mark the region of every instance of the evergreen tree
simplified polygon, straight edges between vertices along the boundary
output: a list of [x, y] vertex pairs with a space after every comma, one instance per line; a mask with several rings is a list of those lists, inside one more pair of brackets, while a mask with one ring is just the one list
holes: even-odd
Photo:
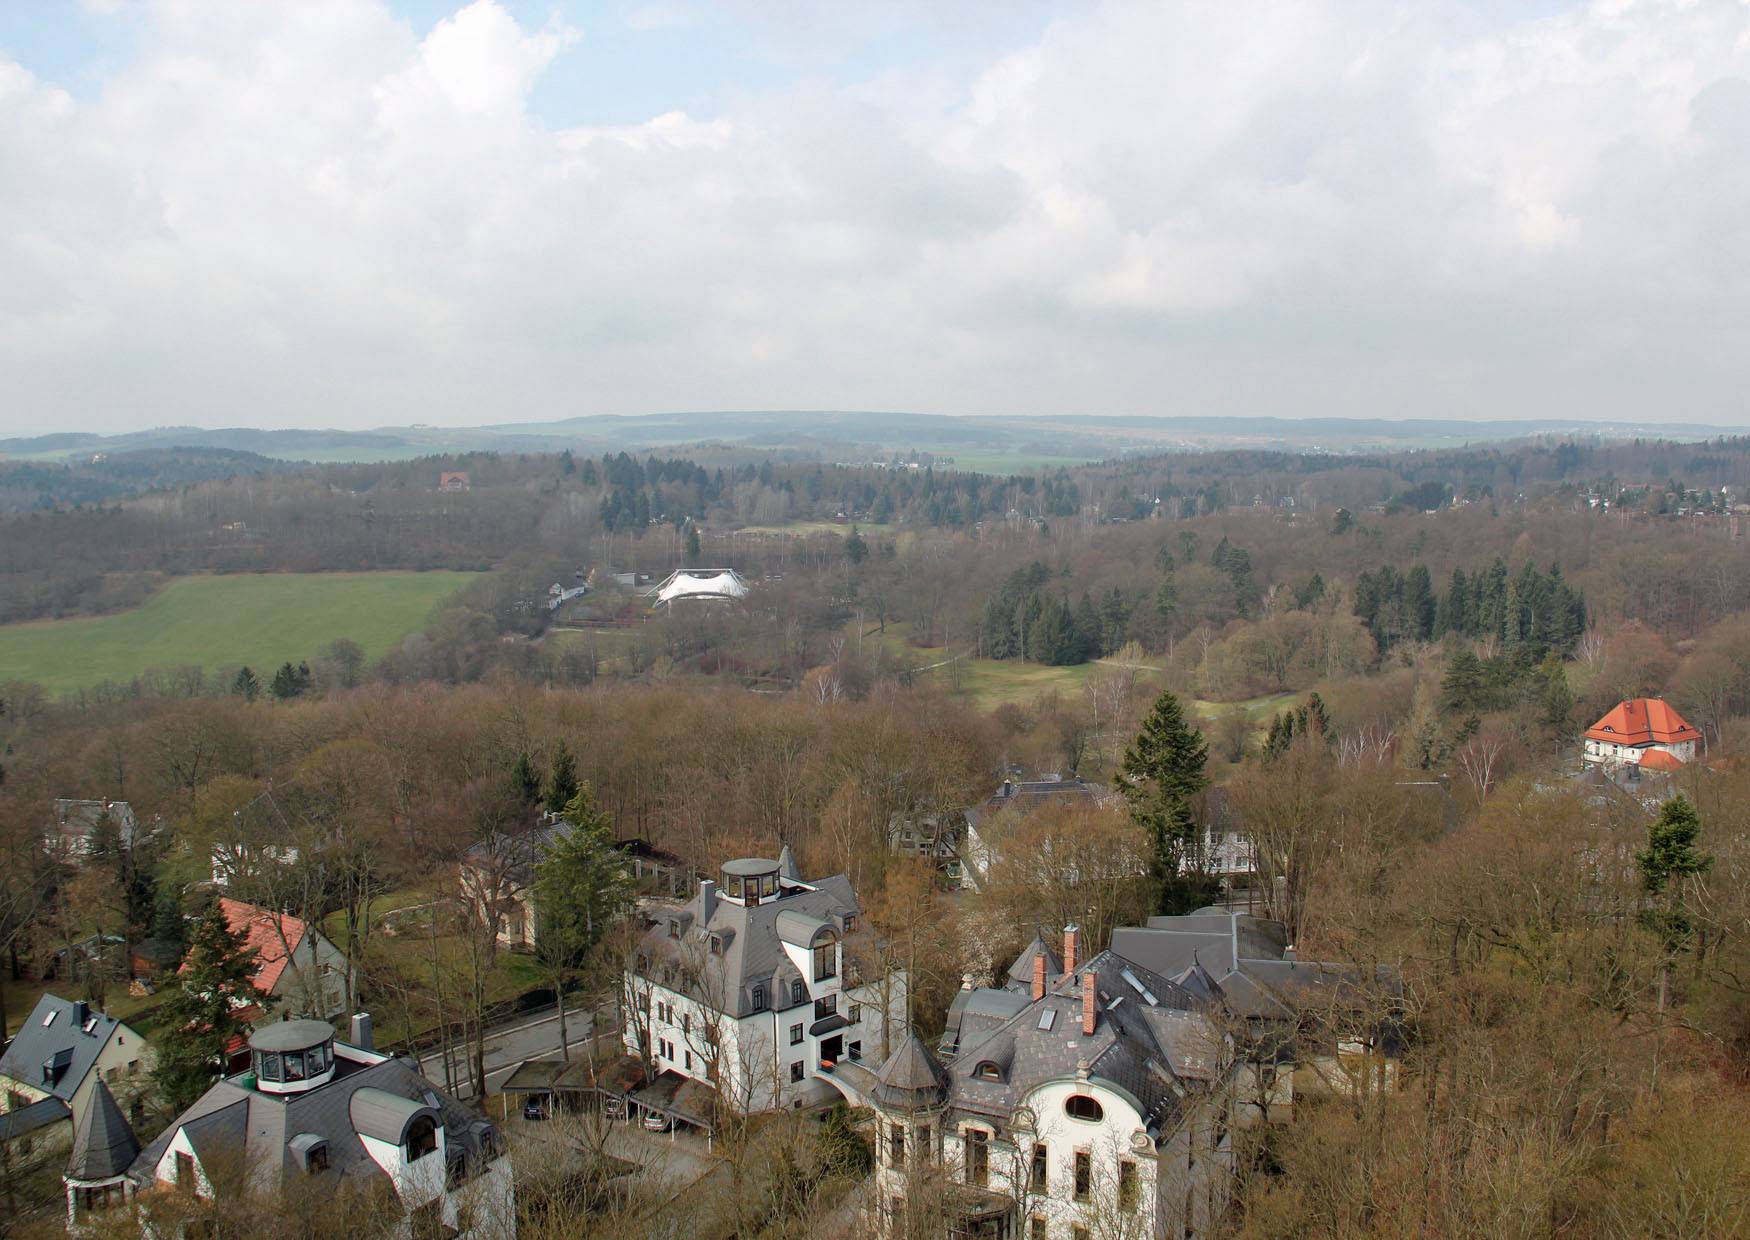
[[184, 917], [180, 898], [174, 893], [158, 898], [154, 911], [151, 937], [162, 941], [185, 946], [187, 939], [187, 927]]
[[270, 691], [275, 698], [281, 700], [288, 700], [299, 695], [302, 690], [298, 670], [288, 661], [276, 672], [270, 685]]
[[219, 904], [215, 901], [193, 926], [184, 971], [177, 976], [173, 990], [160, 1009], [160, 1030], [156, 1039], [156, 1065], [152, 1076], [167, 1107], [177, 1112], [192, 1104], [223, 1072], [227, 1049], [233, 1038], [247, 1034], [248, 1027], [236, 1012], [259, 998], [251, 982], [256, 968], [254, 952], [244, 946], [243, 938], [230, 932]]
[[845, 549], [847, 557], [853, 565], [859, 565], [866, 559], [868, 552], [867, 544], [860, 534], [856, 525], [853, 524], [846, 542]]
[[1151, 873], [1160, 890], [1160, 912], [1179, 913], [1206, 903], [1212, 881], [1202, 871], [1202, 845], [1190, 808], [1191, 799], [1207, 785], [1207, 742], [1202, 733], [1187, 723], [1181, 704], [1173, 694], [1164, 691], [1157, 700], [1123, 759], [1121, 788], [1133, 819], [1148, 833], [1152, 846]]
[[1349, 532], [1354, 526], [1354, 519], [1352, 514], [1348, 509], [1340, 507], [1335, 513], [1330, 529], [1330, 534], [1334, 536], [1340, 536]]
[[251, 668], [245, 664], [239, 671], [232, 684], [232, 693], [242, 697], [249, 702], [255, 702], [261, 693], [261, 686], [258, 678]]
[[579, 792], [580, 786], [572, 754], [564, 742], [560, 741], [555, 746], [545, 796], [545, 808], [551, 813], [562, 813]]
[[1405, 575], [1403, 589], [1403, 605], [1406, 633], [1412, 640], [1425, 641], [1432, 636], [1435, 624], [1437, 607], [1429, 571], [1425, 565], [1418, 563]]
[[1481, 661], [1470, 649], [1464, 648], [1455, 652], [1449, 660], [1446, 673], [1442, 683], [1442, 702], [1450, 711], [1471, 710], [1483, 697], [1484, 679]]
[[612, 824], [587, 787], [580, 787], [560, 812], [568, 828], [545, 846], [543, 859], [537, 867], [534, 889], [536, 912], [536, 956], [552, 981], [558, 1002], [562, 1055], [569, 1057], [564, 999], [564, 985], [615, 920], [630, 908], [634, 888], [624, 854], [614, 847]]
[[689, 566], [697, 566], [702, 556], [702, 549], [697, 527], [689, 522], [687, 529], [687, 534], [685, 548], [686, 561]]
[[539, 804], [542, 800], [541, 780], [527, 751], [520, 751], [512, 775], [512, 784], [517, 795], [527, 804], [532, 806]]
[[1641, 915], [1643, 924], [1658, 937], [1663, 952], [1657, 994], [1658, 1036], [1654, 1049], [1651, 1088], [1657, 1091], [1672, 968], [1678, 955], [1689, 947], [1694, 928], [1683, 890], [1686, 880], [1697, 878], [1711, 867], [1713, 859], [1694, 845], [1702, 826], [1693, 804], [1681, 793], [1665, 803], [1649, 829], [1647, 848], [1637, 851], [1634, 857], [1650, 902]]

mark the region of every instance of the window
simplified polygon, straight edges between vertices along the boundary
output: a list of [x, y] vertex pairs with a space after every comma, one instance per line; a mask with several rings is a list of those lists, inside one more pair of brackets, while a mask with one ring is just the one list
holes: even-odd
[[690, 1050], [685, 1053], [685, 1069], [690, 1072], [693, 1067], [693, 1058], [692, 1053]]
[[690, 1035], [691, 1030], [690, 1027], [691, 1023], [690, 1012], [688, 1013], [683, 1013], [681, 1022], [684, 1035]]
[[982, 1130], [967, 1128], [963, 1132], [966, 1183], [983, 1188], [988, 1185], [989, 1165], [988, 1133]]
[[927, 1164], [931, 1159], [933, 1152], [933, 1132], [931, 1126], [926, 1124], [918, 1126], [914, 1138], [914, 1158], [921, 1164]]
[[1135, 1210], [1138, 1203], [1138, 1189], [1137, 1166], [1133, 1161], [1121, 1160], [1118, 1169], [1118, 1205], [1120, 1210], [1127, 1212]]
[[853, 1024], [861, 1022], [862, 1005], [854, 1002], [849, 1005], [847, 1019]]
[[806, 989], [804, 983], [799, 979], [792, 982], [792, 1004], [800, 1004], [806, 1001]]
[[818, 998], [814, 1004], [814, 1019], [821, 1020], [836, 1014], [838, 997], [835, 993]]
[[1074, 1156], [1074, 1199], [1079, 1202], [1088, 1202], [1091, 1191], [1092, 1171], [1091, 1152], [1079, 1149]]
[[802, 1043], [803, 1039], [803, 1025], [799, 1023], [791, 1025], [789, 1033], [789, 1041], [790, 1045], [798, 1045]]
[[325, 1170], [329, 1167], [329, 1156], [327, 1143], [323, 1142], [312, 1146], [306, 1154], [305, 1163], [305, 1171], [310, 1174], [315, 1174]]
[[855, 1040], [848, 1043], [847, 1050], [847, 1058], [854, 1062], [861, 1060], [862, 1054], [862, 1042], [859, 1040]]
[[813, 948], [813, 962], [814, 980], [818, 982], [834, 977], [837, 973], [837, 941], [830, 938]]
[[1030, 1219], [1029, 1228], [1029, 1240], [1047, 1240], [1048, 1234], [1048, 1222], [1043, 1216], [1034, 1216]]
[[980, 1063], [975, 1070], [975, 1076], [980, 1080], [1001, 1081], [1001, 1070], [995, 1062], [986, 1061]]
[[187, 1153], [179, 1152], [175, 1156], [176, 1176], [176, 1184], [179, 1190], [188, 1194], [194, 1194], [197, 1190], [196, 1168], [193, 1156]]
[[668, 924], [668, 937], [677, 940], [681, 937], [680, 926], [677, 921], [670, 921]]
[[429, 1115], [420, 1115], [411, 1122], [406, 1139], [406, 1160], [411, 1163], [435, 1152], [437, 1147], [436, 1126], [434, 1121]]
[[1072, 1240], [1090, 1240], [1090, 1233], [1087, 1227], [1079, 1224], [1072, 1224], [1070, 1230]]
[[889, 1137], [889, 1160], [890, 1166], [896, 1169], [902, 1167], [904, 1160], [906, 1143], [904, 1126], [898, 1123], [893, 1123], [890, 1128]]
[[765, 1010], [767, 1005], [766, 987], [762, 984], [753, 986], [752, 992], [751, 1005], [752, 1010], [756, 1012]]
[[288, 1052], [283, 1055], [283, 1065], [286, 1081], [302, 1081], [305, 1076], [305, 1062], [303, 1054], [299, 1052]]
[[1048, 1156], [1048, 1147], [1042, 1143], [1035, 1143], [1032, 1150], [1029, 1190], [1033, 1192], [1042, 1193], [1047, 1192]]
[[1097, 1100], [1087, 1095], [1071, 1095], [1064, 1103], [1065, 1113], [1071, 1118], [1087, 1122], [1100, 1122], [1103, 1118], [1103, 1109]]
[[804, 1066], [802, 1061], [796, 1061], [790, 1065], [790, 1081], [793, 1083], [799, 1083], [803, 1080], [804, 1074]]
[[710, 938], [710, 950], [712, 955], [722, 956], [724, 947], [722, 937], [713, 933]]

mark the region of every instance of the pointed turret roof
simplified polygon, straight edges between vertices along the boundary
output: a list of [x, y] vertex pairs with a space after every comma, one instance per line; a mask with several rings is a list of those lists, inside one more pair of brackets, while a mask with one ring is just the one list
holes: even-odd
[[915, 1032], [909, 1033], [876, 1073], [876, 1100], [884, 1105], [917, 1108], [935, 1105], [944, 1097], [947, 1085], [947, 1074]]
[[788, 843], [784, 843], [778, 856], [778, 870], [781, 877], [794, 881], [801, 881], [799, 868], [794, 855]]
[[106, 1084], [100, 1079], [96, 1083], [82, 1115], [77, 1119], [73, 1144], [65, 1176], [69, 1180], [90, 1182], [114, 1179], [123, 1175], [141, 1150], [138, 1140]]
[[1062, 959], [1046, 941], [1041, 930], [1036, 932], [1035, 938], [1016, 959], [1008, 971], [1009, 980], [1018, 987], [1027, 988], [1031, 986], [1033, 978], [1033, 960], [1042, 954], [1046, 961], [1046, 971], [1048, 983], [1062, 975], [1064, 971]]

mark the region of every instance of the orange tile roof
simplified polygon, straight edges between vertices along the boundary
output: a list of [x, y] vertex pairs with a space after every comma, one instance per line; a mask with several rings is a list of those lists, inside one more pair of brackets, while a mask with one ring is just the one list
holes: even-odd
[[1700, 741], [1702, 735], [1667, 703], [1659, 699], [1639, 698], [1622, 702], [1603, 717], [1585, 733], [1587, 739], [1633, 746]]
[[1676, 771], [1681, 769], [1684, 764], [1680, 759], [1666, 750], [1652, 749], [1642, 757], [1639, 764], [1642, 768], [1661, 771]]
[[[255, 951], [256, 971], [253, 983], [257, 991], [264, 995], [271, 995], [288, 963], [288, 951], [295, 952], [301, 944], [306, 928], [304, 920], [286, 914], [278, 913], [244, 902], [221, 897], [220, 905], [231, 933], [244, 937], [246, 947]], [[276, 918], [282, 929], [275, 927]]]

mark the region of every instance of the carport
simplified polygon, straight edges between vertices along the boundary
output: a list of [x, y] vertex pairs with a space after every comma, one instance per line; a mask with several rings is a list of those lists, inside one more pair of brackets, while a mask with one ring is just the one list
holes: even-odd
[[677, 1073], [665, 1071], [648, 1084], [630, 1093], [630, 1102], [641, 1111], [663, 1115], [669, 1119], [671, 1141], [676, 1123], [683, 1123], [704, 1133], [707, 1138], [707, 1151], [711, 1148], [715, 1129], [714, 1118], [718, 1102], [717, 1092], [712, 1086]]

